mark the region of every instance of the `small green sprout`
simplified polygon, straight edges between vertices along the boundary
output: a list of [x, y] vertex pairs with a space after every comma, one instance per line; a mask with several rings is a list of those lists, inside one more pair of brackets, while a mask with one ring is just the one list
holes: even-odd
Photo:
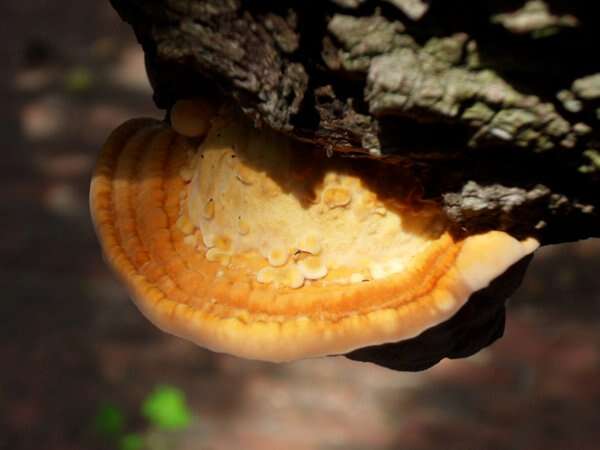
[[144, 446], [144, 442], [143, 438], [139, 434], [133, 433], [128, 433], [121, 437], [119, 441], [119, 447], [118, 445], [119, 450], [141, 450]]
[[182, 391], [174, 387], [167, 385], [163, 385], [155, 388], [153, 392], [147, 397], [142, 406], [142, 414], [149, 422], [158, 427], [167, 430], [181, 429], [187, 427], [191, 420], [191, 414], [186, 404], [185, 397]]
[[115, 437], [122, 433], [124, 428], [125, 419], [124, 415], [120, 409], [114, 405], [108, 403], [101, 406], [100, 407], [94, 421], [95, 429], [101, 434], [108, 437]]
[[184, 393], [178, 388], [168, 385], [158, 385], [144, 400], [141, 406], [141, 413], [150, 426], [148, 431], [140, 433], [130, 432], [124, 412], [117, 406], [111, 403], [105, 403], [100, 405], [93, 422], [96, 432], [109, 442], [114, 450], [143, 450], [150, 447], [147, 432], [152, 429], [169, 431], [185, 429], [192, 421], [192, 415], [187, 406]]

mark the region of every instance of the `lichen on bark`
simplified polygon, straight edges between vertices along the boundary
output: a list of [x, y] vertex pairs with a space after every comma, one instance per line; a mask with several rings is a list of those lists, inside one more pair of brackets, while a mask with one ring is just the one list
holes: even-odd
[[[111, 0], [124, 19], [131, 23], [145, 50], [157, 105], [167, 109], [178, 98], [200, 95], [218, 95], [232, 98], [257, 126], [266, 126], [332, 151], [383, 158], [386, 162], [412, 165], [426, 197], [442, 204], [459, 230], [493, 227], [535, 235], [544, 242], [559, 242], [600, 234], [598, 156], [600, 149], [600, 63], [593, 56], [594, 44], [600, 37], [589, 3], [533, 0], [474, 2], [463, 0], [333, 0], [316, 4], [291, 0], [277, 2], [198, 0]], [[474, 199], [484, 207], [473, 209]]]

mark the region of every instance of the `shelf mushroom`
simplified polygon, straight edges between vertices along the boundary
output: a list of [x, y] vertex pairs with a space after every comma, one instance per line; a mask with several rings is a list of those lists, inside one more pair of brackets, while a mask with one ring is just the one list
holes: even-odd
[[364, 347], [407, 340], [452, 317], [470, 297], [538, 247], [537, 241], [531, 238], [520, 241], [503, 232], [493, 231], [460, 239], [454, 237], [440, 207], [415, 198], [414, 181], [406, 170], [374, 161], [324, 156], [317, 148], [295, 142], [270, 130], [257, 130], [235, 112], [213, 109], [198, 99], [198, 104], [182, 103], [175, 106], [170, 125], [151, 119], [133, 119], [113, 131], [101, 152], [92, 181], [90, 197], [92, 216], [106, 259], [123, 280], [141, 311], [160, 328], [206, 348], [247, 358], [276, 362], [347, 353]]

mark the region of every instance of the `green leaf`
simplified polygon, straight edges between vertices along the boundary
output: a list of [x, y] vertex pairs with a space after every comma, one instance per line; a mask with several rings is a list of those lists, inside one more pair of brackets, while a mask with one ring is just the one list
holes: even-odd
[[125, 420], [124, 414], [122, 412], [119, 408], [112, 404], [107, 403], [101, 406], [98, 411], [94, 420], [95, 429], [101, 434], [110, 437], [115, 437], [123, 431]]
[[130, 433], [125, 435], [120, 439], [118, 448], [121, 450], [139, 450], [143, 448], [144, 442], [143, 438], [138, 434], [134, 433]]
[[142, 406], [142, 413], [153, 425], [167, 430], [180, 429], [187, 427], [191, 420], [191, 414], [187, 407], [184, 395], [182, 391], [174, 387], [167, 385], [163, 385], [155, 388], [153, 392], [147, 397]]

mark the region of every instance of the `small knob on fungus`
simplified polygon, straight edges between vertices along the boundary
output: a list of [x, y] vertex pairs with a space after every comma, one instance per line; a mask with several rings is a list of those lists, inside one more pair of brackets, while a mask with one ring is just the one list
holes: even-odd
[[[279, 361], [352, 352], [361, 348], [405, 341], [451, 319], [477, 290], [481, 290], [518, 261], [533, 252], [539, 244], [532, 238], [520, 241], [499, 230], [462, 238], [453, 237], [442, 211], [434, 203], [412, 209], [413, 199], [395, 195], [399, 174], [387, 174], [381, 167], [369, 171], [357, 160], [324, 157], [306, 145], [302, 149], [302, 167], [297, 167], [296, 145], [286, 137], [265, 129], [256, 131], [243, 117], [232, 112], [211, 121], [213, 110], [205, 100], [179, 101], [171, 111], [171, 126], [145, 118], [128, 121], [112, 133], [99, 156], [91, 186], [91, 215], [108, 262], [121, 276], [138, 306], [158, 327], [213, 350], [259, 360]], [[306, 203], [299, 193], [322, 192], [323, 200], [332, 209], [324, 212], [321, 202]], [[194, 156], [190, 154], [190, 138], [207, 135]], [[295, 176], [309, 165], [315, 177]]]
[[216, 108], [208, 101], [204, 99], [184, 99], [176, 102], [170, 112], [170, 118], [171, 124], [174, 130], [181, 135], [188, 137], [197, 137], [204, 136], [207, 132], [210, 126], [211, 117], [215, 114]]

